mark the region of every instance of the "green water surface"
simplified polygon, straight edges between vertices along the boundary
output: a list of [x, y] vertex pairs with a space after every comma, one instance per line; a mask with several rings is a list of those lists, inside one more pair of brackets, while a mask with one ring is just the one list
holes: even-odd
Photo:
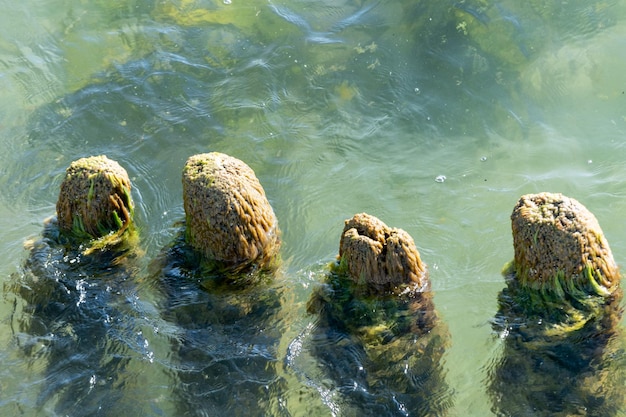
[[[31, 337], [17, 328], [25, 303], [8, 290], [28, 256], [24, 242], [41, 234], [44, 218], [53, 215], [61, 179], [71, 160], [103, 153], [126, 168], [133, 183], [137, 222], [145, 251], [137, 276], [149, 276], [147, 266], [176, 235], [175, 223], [183, 218], [181, 172], [187, 156], [212, 150], [227, 153], [244, 161], [255, 170], [277, 215], [283, 233], [281, 285], [289, 294], [278, 323], [277, 370], [287, 386], [279, 395], [268, 389], [266, 403], [288, 415], [342, 415], [341, 403], [306, 351], [306, 338], [315, 319], [306, 314], [306, 301], [337, 253], [344, 220], [364, 211], [410, 233], [428, 266], [437, 310], [450, 331], [451, 343], [443, 358], [453, 416], [495, 416], [486, 388], [488, 373], [503, 347], [489, 324], [497, 309], [497, 293], [505, 286], [500, 268], [513, 257], [509, 215], [521, 194], [544, 191], [561, 192], [580, 201], [597, 216], [619, 264], [626, 262], [626, 5], [620, 0], [551, 2], [499, 0], [426, 1], [188, 0], [54, 0], [43, 2], [27, 0], [19, 2], [0, 1], [0, 231], [0, 276], [4, 287], [0, 308], [0, 415], [55, 415], [56, 394], [42, 402], [48, 364], [45, 348], [34, 346], [39, 355], [25, 357], [22, 347]], [[83, 412], [109, 416], [132, 403], [133, 415], [179, 415], [172, 393], [178, 382], [171, 341], [179, 331], [160, 317], [158, 298], [151, 285], [140, 285], [128, 298], [136, 313], [127, 341], [129, 365], [118, 375], [113, 368], [111, 389], [121, 394], [118, 408], [84, 402]], [[108, 386], [107, 377], [96, 377], [93, 387]], [[73, 409], [80, 415], [81, 397]]]

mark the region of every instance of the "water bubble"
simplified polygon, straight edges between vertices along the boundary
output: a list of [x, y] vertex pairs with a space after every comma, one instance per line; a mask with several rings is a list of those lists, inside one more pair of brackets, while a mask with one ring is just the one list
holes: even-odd
[[232, 4], [232, 0], [223, 0], [223, 3], [227, 5]]
[[446, 180], [446, 176], [444, 175], [438, 175], [435, 179], [436, 182], [442, 183]]
[[593, 162], [590, 158], [587, 162], [588, 164], [592, 164]]
[[487, 160], [487, 158], [488, 157], [484, 156], [479, 159], [483, 162]]
[[416, 94], [420, 94], [421, 92], [419, 88], [417, 87], [416, 86], [414, 90]]

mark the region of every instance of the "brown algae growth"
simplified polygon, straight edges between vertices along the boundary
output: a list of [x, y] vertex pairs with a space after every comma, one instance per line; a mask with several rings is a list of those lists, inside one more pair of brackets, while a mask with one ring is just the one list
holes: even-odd
[[222, 153], [214, 152], [191, 156], [183, 169], [183, 196], [186, 219], [186, 239], [188, 244], [206, 259], [218, 262], [233, 270], [239, 270], [254, 264], [261, 269], [271, 269], [275, 267], [280, 247], [280, 233], [277, 219], [261, 185], [253, 170], [242, 161]]
[[623, 387], [625, 382], [623, 348], [620, 328], [622, 291], [619, 286], [620, 275], [609, 246], [595, 217], [578, 201], [556, 193], [541, 193], [521, 196], [511, 216], [515, 257], [505, 268], [506, 287], [498, 295], [498, 310], [492, 326], [503, 341], [504, 347], [501, 358], [494, 362], [490, 374], [489, 391], [496, 415], [572, 416], [616, 415], [624, 403]]
[[536, 330], [551, 335], [580, 329], [587, 323], [604, 315], [604, 308], [609, 301], [621, 297], [620, 274], [607, 241], [594, 215], [576, 200], [555, 193], [542, 193], [521, 196], [511, 215], [514, 250], [514, 260], [505, 266], [504, 273], [508, 281], [509, 291], [519, 297], [519, 303], [528, 314], [542, 317], [541, 324]]
[[445, 415], [452, 403], [452, 395], [446, 383], [441, 361], [449, 341], [448, 329], [437, 317], [430, 289], [426, 266], [421, 260], [412, 238], [403, 230], [389, 227], [375, 217], [361, 212], [346, 221], [340, 241], [340, 253], [337, 262], [333, 263], [322, 285], [315, 289], [307, 305], [308, 312], [317, 316], [312, 349], [328, 376], [337, 384], [336, 389], [343, 394], [342, 414], [350, 415], [369, 414], [375, 409], [383, 413], [394, 410], [400, 414], [409, 410], [416, 415]]
[[361, 213], [346, 221], [340, 242], [339, 257], [340, 261], [339, 268], [344, 270], [355, 282], [362, 283], [372, 287], [375, 292], [387, 291], [406, 285], [410, 285], [420, 288], [427, 283], [427, 276], [426, 267], [421, 260], [412, 237], [402, 229], [390, 228], [377, 218], [365, 213]]
[[619, 272], [608, 244], [594, 215], [577, 201], [559, 194], [543, 193], [522, 196], [511, 215], [515, 256], [512, 266], [521, 285], [540, 290], [550, 290], [558, 294], [578, 292], [602, 296], [611, 294], [619, 284]]
[[97, 247], [104, 247], [118, 244], [121, 238], [133, 223], [134, 206], [131, 195], [131, 183], [126, 170], [113, 160], [102, 155], [78, 159], [70, 164], [66, 171], [61, 187], [56, 207], [58, 227], [65, 234], [77, 239], [97, 239], [92, 246]]

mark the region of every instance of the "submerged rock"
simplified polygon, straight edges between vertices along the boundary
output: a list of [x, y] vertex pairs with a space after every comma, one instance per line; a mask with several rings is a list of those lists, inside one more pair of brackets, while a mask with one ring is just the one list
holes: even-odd
[[116, 162], [109, 159], [105, 156], [94, 156], [73, 161], [67, 169], [65, 177], [62, 183], [56, 207], [59, 227], [62, 231], [71, 233], [78, 237], [99, 238], [113, 232], [123, 231], [131, 224], [134, 207], [131, 196], [131, 184], [126, 171]]
[[444, 415], [451, 404], [451, 394], [445, 381], [441, 360], [449, 340], [447, 328], [440, 323], [434, 308], [426, 267], [421, 260], [412, 238], [404, 230], [390, 228], [377, 218], [363, 213], [346, 221], [340, 244], [340, 256], [321, 286], [314, 291], [307, 305], [308, 312], [317, 316], [311, 349], [318, 358], [323, 369], [333, 380], [331, 391], [341, 394], [336, 406], [345, 414], [356, 413], [371, 415]]
[[616, 415], [624, 403], [622, 389], [624, 382], [624, 356], [619, 342], [622, 292], [619, 286], [620, 275], [608, 244], [596, 219], [581, 203], [560, 194], [542, 193], [522, 196], [511, 215], [515, 255], [514, 260], [505, 267], [506, 286], [498, 297], [499, 308], [493, 326], [504, 341], [504, 350], [501, 358], [490, 371], [490, 392], [497, 415], [537, 415], [541, 416], [568, 415]]
[[254, 264], [262, 269], [272, 269], [275, 265], [280, 247], [280, 233], [277, 220], [263, 188], [250, 167], [240, 160], [218, 152], [191, 156], [183, 169], [183, 196], [186, 219], [186, 241], [205, 258], [222, 264], [231, 269], [238, 270]]

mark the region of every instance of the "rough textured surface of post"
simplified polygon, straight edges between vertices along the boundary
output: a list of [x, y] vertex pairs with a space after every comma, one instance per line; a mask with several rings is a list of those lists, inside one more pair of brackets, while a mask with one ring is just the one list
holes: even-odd
[[129, 226], [132, 220], [133, 204], [130, 193], [131, 185], [127, 172], [118, 163], [103, 156], [92, 156], [75, 161], [67, 168], [65, 177], [61, 185], [60, 192], [56, 207], [59, 228], [78, 237], [98, 238], [106, 235], [111, 232], [123, 230]]
[[342, 415], [405, 415], [409, 409], [412, 416], [445, 416], [451, 404], [452, 392], [447, 385], [441, 359], [449, 342], [449, 330], [437, 317], [425, 265], [421, 260], [412, 238], [403, 230], [390, 228], [376, 217], [362, 213], [346, 220], [341, 238], [338, 262], [333, 263], [322, 285], [314, 289], [307, 305], [307, 311], [317, 316], [310, 350], [317, 357], [328, 379], [324, 379], [324, 386], [341, 395], [337, 412]]
[[239, 268], [253, 263], [264, 269], [271, 269], [277, 258], [280, 246], [280, 234], [276, 217], [262, 187], [253, 170], [243, 162], [233, 157], [217, 152], [194, 155], [188, 159], [183, 171], [183, 195], [186, 218], [186, 241], [207, 259], [220, 262], [229, 267]]
[[346, 269], [351, 278], [357, 282], [364, 282], [378, 289], [387, 290], [405, 284], [412, 284], [421, 287], [427, 283], [427, 276], [426, 267], [422, 262], [412, 237], [402, 229], [390, 228], [377, 218], [365, 213], [361, 213], [346, 221], [340, 242], [340, 262]]
[[511, 215], [514, 247], [515, 252], [513, 266], [516, 278], [522, 286], [528, 286], [535, 289], [548, 289], [558, 292], [576, 290], [599, 295], [609, 295], [619, 286], [619, 272], [608, 244], [594, 215], [577, 201], [561, 194], [541, 193], [521, 196]]
[[515, 256], [505, 268], [506, 286], [498, 295], [498, 311], [491, 324], [504, 344], [502, 355], [489, 370], [489, 392], [492, 399], [494, 413], [498, 415], [571, 416], [616, 416], [624, 403], [623, 339], [620, 328], [623, 296], [619, 283], [619, 272], [607, 243], [595, 217], [580, 202], [560, 194], [542, 193], [525, 195], [520, 198], [511, 215]]

